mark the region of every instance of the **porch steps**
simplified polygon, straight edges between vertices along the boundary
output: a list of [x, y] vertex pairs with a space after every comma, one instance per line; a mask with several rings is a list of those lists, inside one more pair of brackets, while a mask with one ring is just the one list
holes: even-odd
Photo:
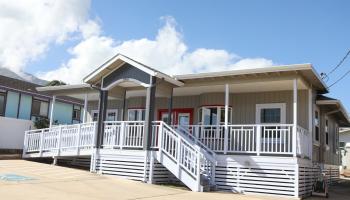
[[201, 192], [210, 190], [214, 184], [214, 180], [215, 160], [206, 153], [202, 148], [197, 145], [189, 138], [185, 136], [163, 122], [160, 122], [159, 132], [159, 136], [158, 141], [160, 141], [160, 144], [158, 144], [159, 149], [156, 153], [156, 160], [160, 163], [172, 173], [172, 174], [193, 191]]

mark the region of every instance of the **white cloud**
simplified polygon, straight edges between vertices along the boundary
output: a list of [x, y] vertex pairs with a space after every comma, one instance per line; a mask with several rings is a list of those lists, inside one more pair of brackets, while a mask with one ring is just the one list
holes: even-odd
[[[21, 72], [28, 62], [35, 60], [46, 52], [49, 48], [51, 44], [61, 44], [70, 38], [71, 34], [76, 33], [81, 25], [86, 23], [89, 16], [90, 0], [71, 0], [67, 1], [59, 0], [40, 0], [32, 1], [24, 0], [18, 1], [0, 0], [0, 66], [8, 68], [16, 72]], [[82, 27], [83, 34], [91, 37], [94, 27]]]
[[142, 38], [133, 40], [123, 41], [118, 43], [112, 38], [101, 35], [100, 26], [95, 22], [91, 20], [82, 32], [84, 39], [77, 45], [68, 51], [72, 56], [72, 58], [55, 70], [47, 72], [42, 72], [37, 75], [47, 80], [58, 79], [70, 83], [80, 83], [83, 77], [117, 53], [122, 53], [145, 64], [155, 68], [163, 72], [171, 74], [179, 74], [205, 72], [250, 68], [254, 68], [270, 66], [274, 63], [272, 61], [264, 58], [242, 58], [239, 56], [221, 49], [212, 49], [200, 48], [193, 51], [189, 51], [183, 39], [182, 33], [177, 30], [175, 20], [170, 17], [166, 17], [164, 26], [159, 29], [155, 39]]

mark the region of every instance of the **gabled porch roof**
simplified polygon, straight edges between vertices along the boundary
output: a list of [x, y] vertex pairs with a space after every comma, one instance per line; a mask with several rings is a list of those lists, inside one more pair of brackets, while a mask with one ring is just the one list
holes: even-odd
[[84, 82], [90, 84], [96, 84], [104, 77], [121, 67], [126, 63], [127, 63], [136, 68], [150, 75], [150, 76], [154, 76], [160, 79], [162, 79], [174, 85], [175, 86], [182, 86], [183, 82], [180, 81], [173, 77], [163, 73], [155, 69], [141, 63], [121, 54], [117, 54], [91, 73], [83, 79]]

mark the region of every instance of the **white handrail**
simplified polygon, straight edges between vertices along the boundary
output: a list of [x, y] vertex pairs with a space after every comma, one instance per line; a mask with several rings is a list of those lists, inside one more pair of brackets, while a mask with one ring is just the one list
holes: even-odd
[[159, 135], [160, 141], [158, 141], [158, 146], [159, 150], [163, 152], [170, 157], [176, 162], [178, 166], [182, 168], [190, 174], [197, 180], [198, 184], [200, 184], [200, 175], [203, 174], [207, 175], [210, 181], [213, 183], [215, 171], [214, 173], [216, 162], [214, 157], [202, 151], [200, 147], [189, 142], [189, 138], [178, 132], [164, 122], [160, 121], [156, 121], [156, 123], [160, 124]]
[[58, 156], [61, 152], [66, 151], [75, 150], [75, 154], [79, 154], [79, 150], [84, 149], [91, 149], [94, 145], [94, 137], [96, 130], [96, 122], [90, 122], [89, 123], [85, 123], [70, 125], [61, 125], [50, 128], [41, 129], [33, 130], [26, 131], [25, 134], [23, 154], [34, 153], [39, 153], [50, 152]]

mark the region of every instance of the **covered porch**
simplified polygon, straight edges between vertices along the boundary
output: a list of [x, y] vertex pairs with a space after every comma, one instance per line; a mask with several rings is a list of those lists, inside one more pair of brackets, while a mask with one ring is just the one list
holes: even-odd
[[[86, 148], [133, 149], [158, 149], [160, 123], [166, 123], [173, 129], [198, 145], [218, 154], [275, 155], [311, 158], [313, 103], [312, 86], [305, 81], [306, 74], [300, 74], [293, 72], [278, 72], [280, 77], [276, 78], [274, 73], [236, 74], [228, 76], [206, 76], [194, 77], [189, 75], [171, 77], [143, 66], [136, 62], [127, 58], [119, 59], [106, 63], [105, 68], [101, 67], [84, 80], [88, 85], [48, 87], [40, 89], [54, 95], [67, 95], [84, 100], [83, 123], [69, 126], [64, 125], [52, 127], [44, 130], [36, 130], [27, 132], [28, 138], [37, 138], [26, 141], [27, 147], [32, 152], [41, 151], [48, 151], [47, 143], [58, 140], [52, 148], [57, 149], [59, 145], [74, 149]], [[98, 101], [97, 122], [91, 122], [95, 119], [88, 104], [92, 101]], [[241, 96], [249, 96], [245, 99], [258, 99], [258, 94], [262, 100], [254, 100], [254, 108], [246, 106], [247, 102], [237, 98]], [[108, 104], [112, 101], [116, 102], [118, 109], [115, 113], [108, 113]], [[265, 94], [270, 92], [285, 97], [268, 99]], [[136, 100], [132, 107], [129, 100]], [[69, 144], [60, 140], [71, 141]], [[92, 118], [88, 120], [88, 112]], [[185, 100], [190, 97], [195, 100]]]

